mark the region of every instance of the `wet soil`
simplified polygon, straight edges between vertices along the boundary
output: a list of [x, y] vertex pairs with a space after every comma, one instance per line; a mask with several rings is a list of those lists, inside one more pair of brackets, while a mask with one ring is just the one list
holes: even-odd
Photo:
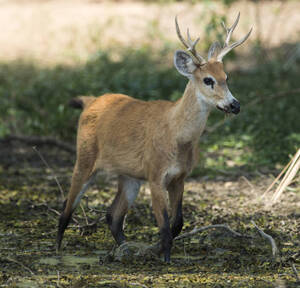
[[[139, 197], [127, 217], [125, 231], [133, 252], [129, 255], [119, 255], [112, 237], [103, 217], [116, 192], [116, 184], [115, 177], [100, 174], [95, 184], [87, 191], [74, 215], [74, 219], [65, 233], [62, 252], [56, 254], [55, 241], [58, 218], [57, 212], [62, 208], [61, 193], [54, 178], [55, 173], [64, 191], [68, 190], [74, 160], [74, 156], [53, 148], [42, 147], [38, 149], [52, 169], [46, 168], [33, 148], [20, 143], [0, 144], [0, 287], [297, 287], [295, 274], [291, 267], [292, 262], [300, 271], [300, 193], [298, 183], [294, 183], [274, 206], [267, 206], [269, 198], [261, 199], [261, 195], [272, 181], [272, 176], [259, 173], [255, 176], [244, 175], [218, 176], [213, 180], [209, 177], [187, 179], [183, 207], [185, 223], [182, 233], [190, 231], [195, 227], [226, 223], [237, 232], [253, 236], [251, 239], [235, 237], [222, 229], [210, 229], [190, 237], [175, 241], [172, 251], [172, 262], [168, 265], [163, 262], [160, 256], [144, 253], [138, 253], [158, 241], [158, 231], [151, 208], [150, 193], [147, 184], [143, 185]], [[277, 257], [272, 256], [270, 243], [259, 235], [251, 220], [274, 239], [280, 251]], [[86, 227], [98, 218], [97, 227]]]

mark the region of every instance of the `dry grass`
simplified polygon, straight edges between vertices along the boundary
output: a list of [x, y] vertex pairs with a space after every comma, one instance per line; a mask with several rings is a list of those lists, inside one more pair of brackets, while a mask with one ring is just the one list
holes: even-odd
[[282, 175], [284, 175], [281, 180], [276, 190], [273, 194], [271, 198], [272, 198], [269, 204], [272, 204], [276, 202], [284, 191], [285, 191], [292, 182], [292, 181], [297, 182], [297, 175], [299, 171], [300, 163], [300, 150], [299, 148], [297, 152], [294, 156], [281, 172], [272, 183], [265, 192], [263, 196], [263, 197], [268, 198], [270, 198], [270, 192], [276, 182], [280, 179]]

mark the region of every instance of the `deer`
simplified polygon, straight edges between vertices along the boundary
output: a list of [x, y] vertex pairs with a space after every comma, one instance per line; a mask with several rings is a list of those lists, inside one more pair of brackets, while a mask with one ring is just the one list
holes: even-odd
[[177, 50], [174, 55], [174, 65], [180, 74], [186, 77], [188, 81], [182, 97], [175, 102], [158, 100], [152, 101], [142, 101], [123, 94], [105, 94], [99, 97], [89, 96], [80, 96], [70, 101], [73, 107], [83, 109], [78, 125], [76, 152], [76, 161], [72, 176], [71, 185], [59, 219], [57, 238], [57, 249], [60, 250], [64, 233], [75, 209], [99, 170], [115, 174], [118, 178], [118, 185], [116, 195], [106, 214], [106, 220], [113, 237], [118, 245], [123, 244], [126, 240], [123, 228], [124, 218], [138, 195], [142, 181], [148, 181], [151, 194], [152, 208], [160, 233], [160, 253], [163, 253], [165, 262], [169, 263], [173, 239], [181, 232], [183, 225], [182, 203], [184, 188], [184, 181], [197, 163], [199, 139], [205, 128], [208, 116], [214, 107], [226, 113], [238, 114], [240, 110], [240, 105], [238, 101], [230, 92], [226, 82], [227, 78], [222, 61], [223, 57], [233, 49], [245, 42], [251, 34], [252, 29], [240, 40], [230, 44], [231, 36], [239, 21], [240, 12], [232, 26], [228, 28], [222, 23], [226, 33], [226, 37], [223, 46], [215, 41], [210, 47], [207, 61], [197, 52], [196, 46], [200, 38], [192, 41], [188, 28], [186, 39], [182, 36], [176, 15], [175, 22], [177, 36], [187, 50]]

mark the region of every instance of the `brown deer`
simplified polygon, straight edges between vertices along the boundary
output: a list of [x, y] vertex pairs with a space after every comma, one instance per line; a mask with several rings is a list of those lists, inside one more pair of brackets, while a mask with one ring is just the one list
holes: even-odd
[[[239, 20], [239, 15], [232, 26], [228, 30], [223, 23], [227, 35], [223, 48], [217, 41], [210, 47], [207, 61], [197, 52], [195, 48], [199, 38], [192, 42], [188, 29], [186, 41], [182, 36], [177, 22], [177, 16], [175, 20], [177, 35], [190, 54], [181, 50], [176, 51], [174, 57], [174, 63], [178, 72], [189, 79], [187, 86], [182, 97], [177, 102], [163, 101], [154, 101], [146, 102], [121, 94], [106, 94], [99, 97], [80, 97], [73, 99], [73, 106], [84, 108], [79, 121], [77, 140], [77, 158], [73, 173], [70, 191], [64, 203], [64, 209], [59, 220], [57, 240], [57, 247], [60, 248], [64, 232], [76, 207], [98, 170], [104, 170], [118, 175], [118, 191], [107, 213], [107, 222], [114, 238], [119, 245], [125, 241], [123, 226], [124, 218], [138, 194], [141, 180], [147, 180], [150, 186], [153, 210], [160, 230], [161, 246], [165, 261], [169, 263], [172, 239], [180, 233], [183, 225], [182, 200], [185, 179], [197, 162], [198, 150], [198, 141], [205, 127], [208, 116], [212, 108], [215, 107], [227, 113], [239, 114], [240, 104], [232, 95], [227, 86], [226, 81], [227, 77], [223, 68], [222, 59], [229, 51], [243, 43], [249, 36], [252, 30], [239, 41], [229, 44], [231, 36]], [[168, 192], [169, 204], [169, 210], [166, 191]]]

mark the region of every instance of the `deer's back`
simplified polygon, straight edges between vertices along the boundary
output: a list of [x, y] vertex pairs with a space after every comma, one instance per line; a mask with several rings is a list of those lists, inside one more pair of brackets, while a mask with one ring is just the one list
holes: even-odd
[[148, 162], [152, 160], [154, 154], [164, 154], [170, 145], [170, 138], [167, 119], [168, 110], [175, 104], [173, 102], [165, 101], [152, 101], [146, 102], [121, 94], [106, 94], [99, 97], [82, 112], [79, 123], [77, 146], [82, 147], [90, 145], [94, 145], [99, 168], [111, 171], [120, 174], [124, 173], [139, 178], [146, 178], [146, 174]]

